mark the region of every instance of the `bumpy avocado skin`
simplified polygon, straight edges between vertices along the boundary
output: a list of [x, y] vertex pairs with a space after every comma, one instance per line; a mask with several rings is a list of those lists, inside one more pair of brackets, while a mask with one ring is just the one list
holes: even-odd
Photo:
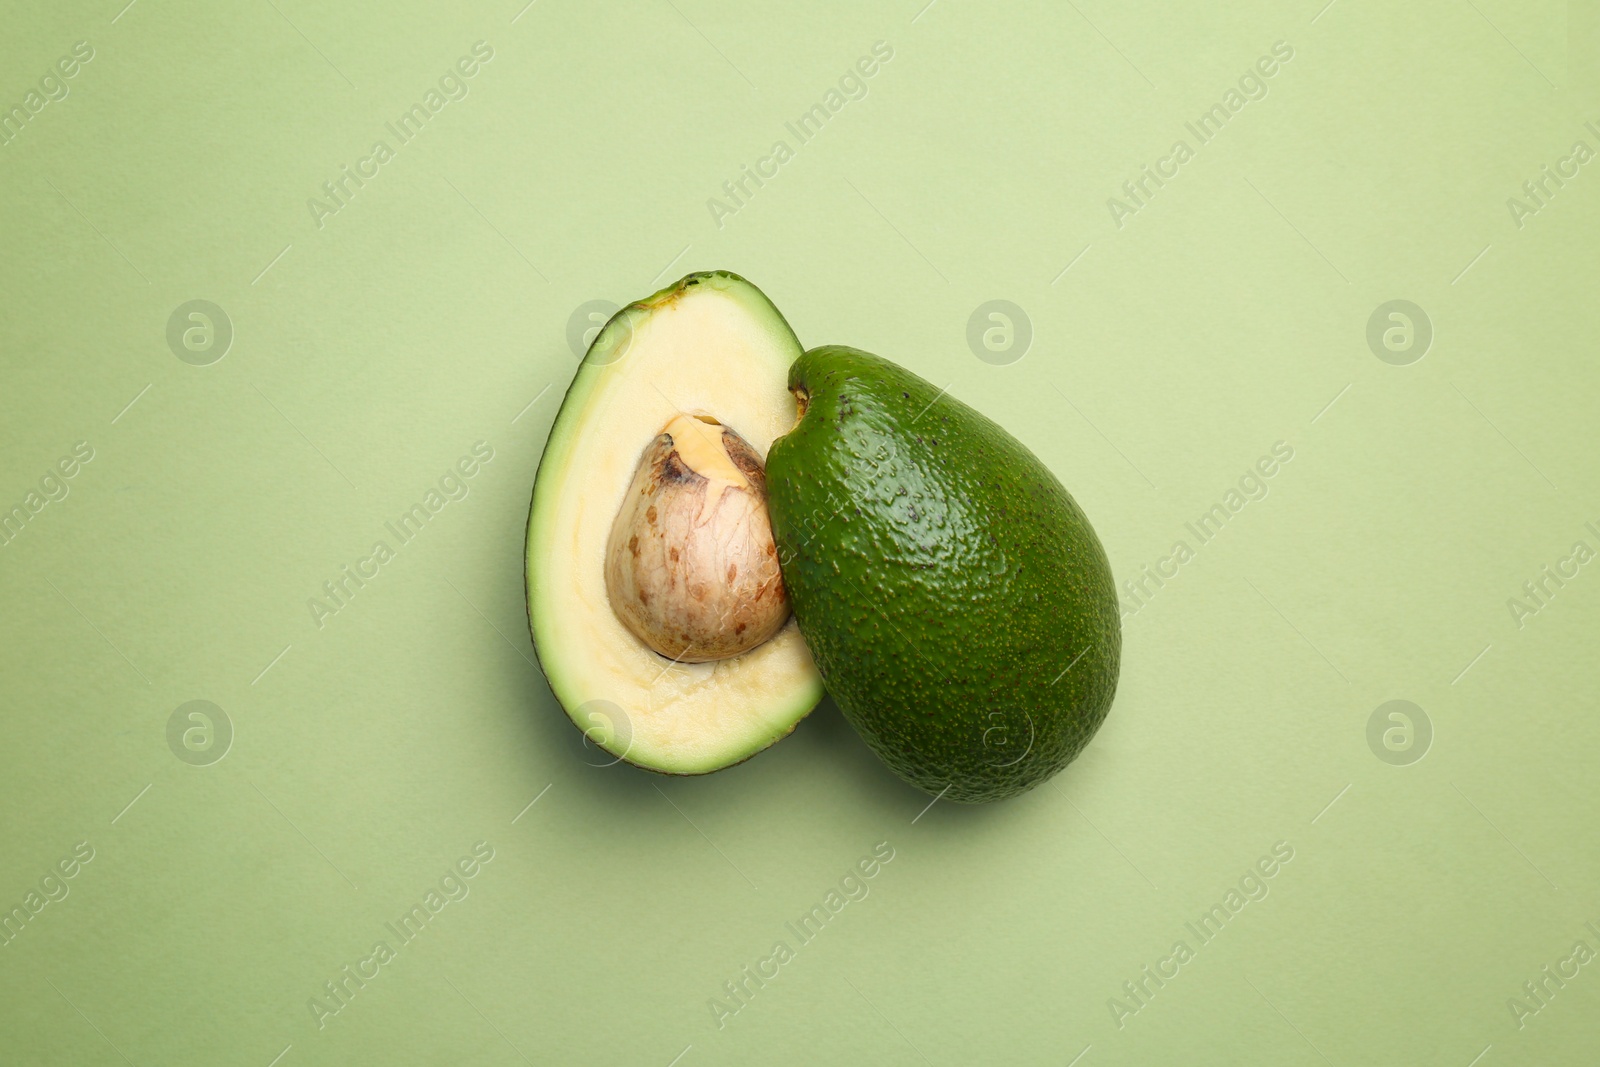
[[1061, 769], [1087, 744], [1112, 705], [1118, 675], [1121, 639], [1117, 597], [1107, 557], [1086, 516], [1056, 478], [1029, 450], [994, 422], [891, 361], [852, 348], [828, 345], [807, 351], [790, 369], [789, 385], [807, 406], [795, 429], [774, 443], [767, 458], [769, 509], [783, 576], [795, 616], [828, 690], [861, 736], [904, 779], [929, 793], [965, 803], [990, 801], [1024, 792]]

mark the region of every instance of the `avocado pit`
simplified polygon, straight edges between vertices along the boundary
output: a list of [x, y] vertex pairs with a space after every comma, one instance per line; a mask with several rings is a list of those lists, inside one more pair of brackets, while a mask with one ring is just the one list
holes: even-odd
[[605, 590], [614, 612], [632, 634], [657, 653], [679, 662], [709, 662], [739, 655], [764, 643], [780, 630], [790, 615], [767, 511], [765, 472], [760, 455], [735, 431], [706, 415], [679, 414], [646, 446], [610, 532], [605, 555]]

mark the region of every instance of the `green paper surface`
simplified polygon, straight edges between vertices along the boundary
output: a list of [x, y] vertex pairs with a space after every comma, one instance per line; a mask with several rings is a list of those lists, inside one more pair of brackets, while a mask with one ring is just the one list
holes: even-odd
[[[5, 713], [0, 768], [0, 1060], [8, 1064], [1076, 1064], [1579, 1064], [1593, 1060], [1600, 992], [1594, 643], [1600, 611], [1596, 245], [1600, 229], [1600, 10], [1592, 4], [1298, 2], [744, 5], [725, 1], [348, 4], [10, 3], [0, 35], [0, 583]], [[1021, 798], [975, 809], [934, 802], [891, 776], [826, 701], [788, 740], [736, 769], [682, 781], [594, 763], [534, 665], [519, 571], [531, 479], [585, 336], [616, 305], [705, 268], [736, 270], [766, 291], [808, 346], [846, 342], [894, 359], [1005, 425], [1053, 469], [1093, 520], [1126, 593], [1122, 685], [1105, 727], [1064, 774]]]

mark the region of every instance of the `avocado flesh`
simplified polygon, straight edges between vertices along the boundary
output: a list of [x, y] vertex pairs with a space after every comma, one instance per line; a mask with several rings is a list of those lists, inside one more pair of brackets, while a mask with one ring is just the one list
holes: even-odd
[[1027, 448], [988, 418], [888, 360], [849, 347], [830, 346], [809, 350], [790, 368], [789, 381], [803, 412], [793, 430], [773, 443], [768, 456], [769, 512], [791, 606], [830, 693], [861, 736], [902, 778], [931, 794], [966, 803], [989, 801], [1023, 792], [1060, 770], [1088, 743], [1113, 702], [1120, 656], [1119, 612], [1109, 562], [1087, 518], [1056, 478]]
[[757, 288], [732, 273], [696, 273], [618, 312], [595, 337], [555, 419], [535, 482], [526, 543], [527, 605], [534, 646], [550, 687], [574, 723], [591, 741], [629, 763], [664, 773], [701, 775], [740, 762], [788, 734], [822, 697], [821, 680], [792, 618], [771, 639], [740, 655], [705, 663], [675, 662], [654, 652], [623, 626], [607, 597], [605, 562], [609, 535], [646, 446], [679, 414], [706, 415], [736, 430], [760, 456], [793, 421], [793, 400], [786, 387], [786, 372], [801, 347], [783, 317]]

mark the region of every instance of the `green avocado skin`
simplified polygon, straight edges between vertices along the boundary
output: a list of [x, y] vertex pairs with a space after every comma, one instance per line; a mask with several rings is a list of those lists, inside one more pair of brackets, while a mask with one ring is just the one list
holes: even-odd
[[1110, 709], [1118, 676], [1121, 640], [1118, 603], [1107, 557], [1086, 516], [1056, 478], [1029, 450], [990, 419], [886, 359], [850, 347], [824, 346], [806, 352], [790, 369], [789, 386], [807, 405], [795, 429], [773, 443], [767, 461], [768, 503], [782, 573], [796, 618], [828, 690], [856, 730], [899, 776], [923, 790], [958, 802], [986, 802], [1022, 793], [1059, 771], [1086, 745]]

